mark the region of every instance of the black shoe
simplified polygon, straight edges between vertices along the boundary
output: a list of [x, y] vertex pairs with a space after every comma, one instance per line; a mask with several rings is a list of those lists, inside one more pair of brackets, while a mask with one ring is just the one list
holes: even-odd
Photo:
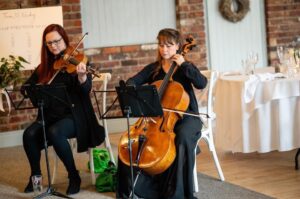
[[81, 179], [77, 171], [76, 174], [70, 175], [69, 176], [69, 185], [66, 192], [67, 195], [75, 194], [79, 192], [80, 191]]
[[24, 190], [24, 193], [29, 193], [33, 192], [33, 186], [31, 180], [31, 176], [30, 179], [27, 185]]

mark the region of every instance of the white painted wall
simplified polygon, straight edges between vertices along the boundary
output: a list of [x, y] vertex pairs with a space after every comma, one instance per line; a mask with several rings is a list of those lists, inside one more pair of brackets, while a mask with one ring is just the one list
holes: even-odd
[[155, 42], [158, 31], [163, 28], [176, 28], [176, 15], [175, 0], [99, 0], [86, 0], [81, 2], [81, 7], [83, 30], [85, 32], [89, 32], [89, 36], [85, 39], [84, 44], [85, 48], [100, 47], [115, 46], [150, 43]]
[[259, 61], [256, 67], [263, 67], [267, 66], [266, 32], [265, 29], [264, 1], [260, 0], [250, 0], [250, 10], [242, 21], [235, 23], [225, 20], [221, 15], [218, 9], [218, 4], [219, 0], [205, 0], [205, 10], [207, 33], [208, 57], [209, 58], [208, 62], [212, 69], [220, 71], [225, 71], [240, 70], [242, 67], [241, 60], [246, 58], [251, 51], [259, 53]]

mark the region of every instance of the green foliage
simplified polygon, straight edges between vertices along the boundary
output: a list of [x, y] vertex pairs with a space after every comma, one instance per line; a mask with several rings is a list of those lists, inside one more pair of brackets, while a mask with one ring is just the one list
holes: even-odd
[[21, 73], [20, 69], [25, 67], [22, 65], [25, 63], [30, 63], [23, 58], [24, 57], [18, 56], [9, 55], [9, 57], [7, 58], [1, 58], [0, 63], [1, 63], [0, 70], [0, 88], [4, 88], [11, 85], [14, 85], [20, 82], [21, 80]]

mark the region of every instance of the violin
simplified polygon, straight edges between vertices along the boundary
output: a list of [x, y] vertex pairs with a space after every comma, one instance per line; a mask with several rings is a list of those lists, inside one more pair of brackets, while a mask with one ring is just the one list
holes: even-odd
[[[61, 52], [61, 57], [57, 60], [55, 61], [53, 66], [55, 70], [64, 70], [70, 74], [76, 72], [76, 67], [80, 62], [84, 62], [82, 63], [87, 64], [88, 59], [87, 58], [84, 54], [79, 52], [77, 49], [80, 44], [81, 43], [78, 43], [76, 47], [75, 48], [71, 46], [67, 47], [65, 51], [62, 54]], [[90, 66], [86, 66], [86, 68], [87, 72], [92, 74], [96, 76], [96, 77], [100, 77], [97, 73], [96, 75], [96, 70], [94, 69]], [[81, 42], [84, 37], [85, 37], [87, 33], [86, 33], [82, 39], [79, 42]]]

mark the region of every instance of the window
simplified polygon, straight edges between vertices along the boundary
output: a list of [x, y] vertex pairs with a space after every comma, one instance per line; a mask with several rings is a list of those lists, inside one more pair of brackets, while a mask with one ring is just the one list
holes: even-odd
[[175, 0], [85, 0], [81, 2], [83, 28], [83, 32], [89, 32], [88, 36], [84, 41], [85, 48], [116, 46], [152, 43], [156, 41], [156, 36], [159, 30], [163, 28], [176, 28], [176, 15]]

